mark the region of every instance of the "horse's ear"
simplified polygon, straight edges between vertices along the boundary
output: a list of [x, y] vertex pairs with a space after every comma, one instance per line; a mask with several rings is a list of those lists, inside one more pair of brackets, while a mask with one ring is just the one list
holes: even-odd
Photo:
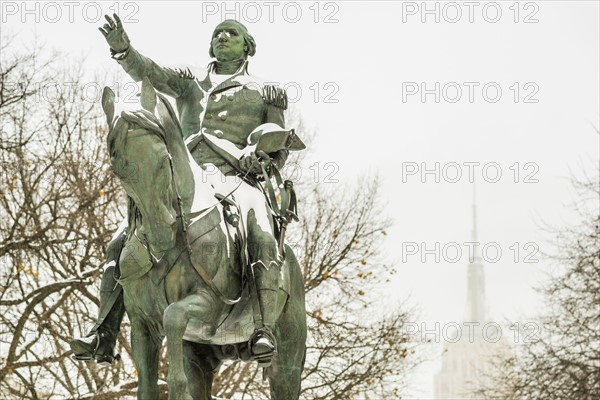
[[157, 103], [157, 99], [155, 90], [148, 78], [149, 77], [144, 77], [142, 81], [141, 98], [141, 104], [144, 109], [152, 113], [154, 113], [155, 108]]
[[106, 116], [108, 125], [111, 126], [114, 117], [115, 109], [114, 100], [115, 102], [115, 93], [107, 86], [105, 86], [102, 93], [102, 97], [101, 102], [103, 110]]

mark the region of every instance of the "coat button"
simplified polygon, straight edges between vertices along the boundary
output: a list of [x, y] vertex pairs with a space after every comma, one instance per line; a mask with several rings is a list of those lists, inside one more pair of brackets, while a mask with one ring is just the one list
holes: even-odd
[[216, 100], [217, 97], [216, 94], [213, 94], [209, 97], [213, 100]]
[[232, 95], [228, 95], [227, 98], [227, 100], [232, 101], [234, 100], [234, 96]]
[[217, 138], [222, 138], [223, 136], [223, 132], [219, 131], [217, 131], [216, 133], [215, 131], [215, 136], [219, 137]]
[[212, 115], [210, 114], [206, 114], [205, 118], [207, 119], [211, 119], [212, 117]]
[[227, 117], [226, 114], [223, 114], [219, 116], [220, 119], [224, 121], [224, 119], [225, 121]]

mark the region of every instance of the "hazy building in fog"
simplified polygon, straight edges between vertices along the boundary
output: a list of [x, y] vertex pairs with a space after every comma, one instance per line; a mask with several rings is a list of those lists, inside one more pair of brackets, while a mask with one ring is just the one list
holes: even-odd
[[[467, 266], [467, 296], [465, 314], [465, 320], [457, 325], [461, 327], [451, 333], [443, 335], [444, 343], [444, 350], [442, 354], [442, 366], [440, 372], [434, 377], [434, 399], [476, 399], [472, 392], [487, 382], [493, 370], [489, 361], [491, 356], [511, 352], [509, 343], [502, 335], [502, 331], [497, 324], [488, 319], [485, 290], [485, 274], [483, 262], [477, 250]], [[477, 231], [476, 206], [474, 197], [473, 202], [473, 215], [472, 242], [477, 242]]]

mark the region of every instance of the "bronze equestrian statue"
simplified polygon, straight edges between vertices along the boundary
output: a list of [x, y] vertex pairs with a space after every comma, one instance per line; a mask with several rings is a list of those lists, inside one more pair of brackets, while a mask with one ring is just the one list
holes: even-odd
[[[114, 56], [135, 81], [142, 81], [141, 109], [114, 116], [114, 94], [106, 87], [102, 102], [110, 128], [108, 140], [112, 169], [121, 180], [130, 200], [128, 216], [108, 246], [108, 257], [101, 284], [101, 304], [97, 323], [86, 338], [73, 340], [71, 346], [76, 359], [110, 363], [115, 359], [114, 346], [125, 308], [132, 322], [132, 347], [139, 380], [138, 399], [158, 398], [157, 374], [159, 350], [163, 337], [167, 337], [169, 360], [169, 398], [174, 399], [210, 399], [213, 378], [223, 359], [255, 360], [266, 369], [273, 399], [298, 399], [305, 355], [306, 325], [303, 278], [293, 251], [283, 241], [286, 224], [296, 218], [294, 193], [290, 181], [282, 182], [279, 172], [291, 150], [303, 149], [304, 145], [292, 130], [285, 130], [283, 112], [287, 106], [287, 98], [283, 89], [265, 84], [247, 73], [247, 57], [255, 54], [256, 44], [243, 25], [228, 19], [215, 28], [209, 53], [216, 58], [205, 72], [164, 68], [138, 53], [131, 45], [118, 17], [114, 15], [102, 29]], [[165, 98], [156, 94], [155, 89], [175, 98], [180, 120]], [[278, 200], [271, 182], [272, 176], [277, 182]]]

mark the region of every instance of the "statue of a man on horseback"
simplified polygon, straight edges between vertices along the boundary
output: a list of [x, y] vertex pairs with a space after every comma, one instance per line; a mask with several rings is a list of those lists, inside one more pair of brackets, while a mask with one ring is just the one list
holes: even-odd
[[[232, 227], [237, 227], [236, 210], [244, 212], [245, 232], [233, 236], [246, 238], [240, 251], [247, 256], [249, 294], [254, 297], [254, 328], [247, 345], [250, 359], [259, 361], [259, 365], [267, 367], [278, 350], [276, 326], [281, 310], [280, 290], [282, 283], [285, 249], [283, 238], [286, 223], [295, 216], [295, 197], [288, 181], [284, 185], [278, 172], [286, 162], [290, 150], [301, 149], [305, 146], [290, 130], [285, 130], [284, 111], [287, 107], [287, 96], [282, 88], [264, 83], [248, 73], [248, 57], [255, 55], [256, 43], [243, 24], [228, 19], [215, 28], [208, 53], [217, 60], [211, 62], [206, 70], [174, 69], [162, 67], [140, 54], [131, 44], [118, 17], [114, 14], [100, 30], [109, 44], [112, 56], [134, 80], [148, 82], [158, 91], [175, 99], [183, 138], [191, 156], [206, 176], [217, 174], [227, 177], [229, 183], [234, 176], [247, 191], [220, 193], [218, 197]], [[143, 229], [134, 232], [130, 210], [129, 223], [122, 225], [109, 244], [107, 260], [102, 278], [99, 316], [96, 324], [85, 338], [72, 340], [71, 345], [76, 359], [110, 363], [115, 359], [114, 349], [120, 324], [125, 311], [123, 294], [119, 282], [119, 260], [123, 260], [124, 245], [133, 235], [143, 244], [155, 269], [166, 258], [166, 272], [183, 259], [181, 250], [177, 257], [168, 255], [174, 238], [165, 238], [165, 246], [149, 228], [147, 237]], [[214, 284], [209, 273], [194, 265], [199, 274], [212, 291], [210, 296], [221, 299], [222, 303], [230, 306], [236, 302]], [[272, 133], [265, 146], [255, 146], [251, 152], [243, 150]], [[271, 177], [277, 177], [279, 196], [274, 195]], [[175, 219], [186, 219], [180, 204]], [[144, 198], [136, 201], [144, 214]], [[151, 223], [153, 216], [143, 215], [144, 222]], [[171, 163], [171, 174], [178, 168]], [[191, 245], [186, 238], [186, 245], [191, 252]], [[161, 279], [168, 281], [165, 271]], [[276, 197], [280, 197], [282, 204], [278, 205]], [[256, 192], [263, 198], [259, 203]]]

